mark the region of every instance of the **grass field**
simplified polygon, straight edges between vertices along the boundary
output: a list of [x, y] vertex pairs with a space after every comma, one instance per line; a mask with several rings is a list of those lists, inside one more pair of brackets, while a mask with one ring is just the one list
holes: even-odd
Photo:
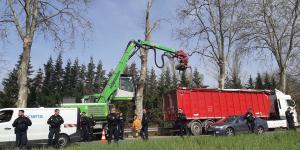
[[118, 144], [113, 144], [109, 145], [106, 143], [94, 143], [82, 145], [72, 145], [64, 149], [65, 150], [112, 150], [116, 149], [117, 150], [198, 150], [202, 149], [209, 150], [284, 150], [300, 150], [300, 132], [283, 132], [281, 133], [275, 133], [260, 135], [253, 135], [255, 134], [247, 135], [240, 135], [232, 137], [216, 137], [212, 136], [188, 137], [181, 138], [179, 137], [159, 139], [150, 139], [149, 141], [133, 140], [129, 140], [123, 141]]

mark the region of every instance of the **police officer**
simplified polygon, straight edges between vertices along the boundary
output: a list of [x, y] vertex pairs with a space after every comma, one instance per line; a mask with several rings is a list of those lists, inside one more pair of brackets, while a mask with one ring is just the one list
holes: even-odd
[[107, 117], [108, 125], [108, 143], [110, 144], [113, 139], [116, 143], [118, 142], [119, 134], [118, 127], [119, 121], [119, 117], [117, 113], [116, 112], [116, 108], [112, 107], [110, 111], [110, 115], [109, 113]]
[[82, 132], [82, 141], [88, 141], [89, 133], [89, 118], [87, 117], [85, 112], [82, 112], [80, 120]]
[[142, 126], [141, 130], [140, 135], [142, 138], [142, 139], [147, 140], [148, 138], [148, 125], [149, 119], [146, 109], [143, 109], [142, 123], [141, 121]]
[[294, 119], [293, 112], [291, 112], [291, 108], [289, 106], [287, 110], [285, 113], [286, 118], [287, 122], [287, 126], [288, 128], [286, 129], [291, 130], [292, 129], [296, 131], [296, 129], [294, 123]]
[[[57, 147], [59, 146], [58, 143], [58, 139], [60, 131], [60, 127], [64, 122], [63, 118], [58, 114], [60, 114], [60, 110], [59, 109], [55, 109], [54, 114], [55, 115], [53, 115], [48, 119], [47, 124], [49, 124], [49, 131], [50, 131], [48, 135], [48, 145], [50, 146], [54, 145], [52, 146]], [[53, 139], [53, 135], [54, 137], [54, 142]]]
[[179, 129], [179, 135], [182, 136], [185, 134], [186, 126], [186, 115], [184, 114], [182, 109], [178, 109], [178, 115], [176, 120], [175, 123], [178, 127]]
[[32, 124], [31, 120], [25, 116], [24, 115], [24, 110], [19, 110], [18, 115], [19, 117], [16, 119], [14, 121], [12, 125], [14, 128], [15, 126], [16, 142], [16, 146], [20, 148], [26, 148], [27, 144], [27, 132], [28, 126], [31, 126]]
[[93, 113], [91, 113], [89, 117], [89, 140], [92, 140], [93, 138], [93, 131], [94, 127], [96, 124], [95, 119], [94, 121]]
[[249, 108], [247, 112], [244, 116], [244, 119], [246, 119], [249, 130], [253, 133], [254, 133], [255, 125], [255, 117], [254, 117], [252, 108]]
[[124, 138], [123, 139], [124, 131], [124, 120], [123, 113], [120, 113], [119, 116], [119, 139], [123, 140]]

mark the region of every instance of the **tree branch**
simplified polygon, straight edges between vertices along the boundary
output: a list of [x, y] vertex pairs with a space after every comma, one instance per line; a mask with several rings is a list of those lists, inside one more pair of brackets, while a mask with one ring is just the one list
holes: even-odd
[[31, 19], [32, 19], [30, 29], [30, 35], [33, 36], [36, 29], [37, 23], [38, 9], [39, 9], [38, 6], [39, 2], [38, 4], [38, 0], [34, 0], [33, 9], [33, 13]]
[[14, 21], [14, 23], [16, 27], [18, 33], [22, 40], [24, 40], [24, 35], [21, 28], [18, 17], [17, 16], [15, 10], [13, 6], [13, 4], [12, 0], [8, 0], [8, 3], [11, 11], [13, 15]]

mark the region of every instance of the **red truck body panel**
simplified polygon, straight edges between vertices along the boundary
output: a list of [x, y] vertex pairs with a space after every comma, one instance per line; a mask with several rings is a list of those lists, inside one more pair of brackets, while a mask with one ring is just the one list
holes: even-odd
[[253, 108], [253, 114], [258, 117], [263, 117], [268, 118], [270, 113], [271, 106], [271, 102], [269, 98], [270, 95], [271, 94], [265, 91], [247, 90], [230, 90], [208, 89], [184, 89], [182, 88], [175, 91], [167, 92], [163, 97], [164, 120], [169, 121], [173, 121], [176, 119], [177, 113], [178, 108], [182, 108], [188, 119], [218, 119], [226, 117], [233, 115], [241, 115], [246, 113], [249, 108]]

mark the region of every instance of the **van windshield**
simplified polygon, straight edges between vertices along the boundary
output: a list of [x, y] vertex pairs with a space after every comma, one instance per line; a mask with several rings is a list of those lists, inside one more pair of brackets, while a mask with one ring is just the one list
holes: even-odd
[[0, 123], [7, 122], [9, 122], [11, 120], [13, 112], [12, 110], [3, 110], [5, 111], [0, 111]]

